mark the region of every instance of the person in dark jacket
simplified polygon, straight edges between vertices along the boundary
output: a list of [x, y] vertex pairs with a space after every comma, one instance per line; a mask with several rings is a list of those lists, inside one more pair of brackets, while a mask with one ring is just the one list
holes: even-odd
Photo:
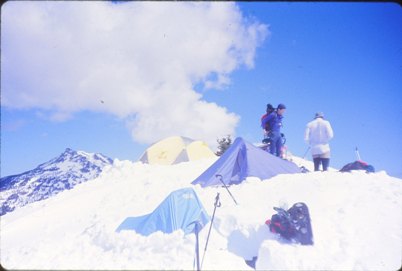
[[266, 121], [268, 124], [270, 128], [271, 133], [270, 134], [270, 153], [279, 157], [281, 157], [282, 141], [281, 131], [283, 115], [285, 113], [286, 107], [284, 104], [279, 104], [276, 111], [273, 112], [267, 116]]

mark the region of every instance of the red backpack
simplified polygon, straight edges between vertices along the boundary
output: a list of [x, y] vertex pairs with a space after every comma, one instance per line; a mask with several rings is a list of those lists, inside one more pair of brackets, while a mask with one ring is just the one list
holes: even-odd
[[271, 129], [269, 123], [270, 122], [266, 122], [264, 126], [263, 121], [270, 113], [267, 113], [265, 114], [261, 117], [261, 127], [268, 133]]

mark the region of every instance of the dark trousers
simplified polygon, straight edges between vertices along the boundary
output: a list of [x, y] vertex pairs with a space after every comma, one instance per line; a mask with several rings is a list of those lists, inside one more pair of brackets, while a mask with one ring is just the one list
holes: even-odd
[[272, 132], [270, 136], [270, 153], [279, 157], [281, 156], [282, 143], [282, 139], [281, 134], [282, 133], [274, 131], [276, 132]]
[[320, 166], [322, 163], [323, 171], [327, 171], [329, 164], [329, 160], [331, 159], [327, 158], [313, 158], [314, 166], [314, 171], [319, 171]]

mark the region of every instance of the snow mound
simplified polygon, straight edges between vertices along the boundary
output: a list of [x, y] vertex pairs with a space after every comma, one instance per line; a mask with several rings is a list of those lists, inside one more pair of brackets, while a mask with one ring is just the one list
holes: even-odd
[[[224, 188], [193, 186], [189, 184], [217, 159], [214, 158], [168, 166], [152, 165], [115, 160], [113, 166], [107, 167], [98, 177], [48, 199], [27, 205], [3, 216], [1, 220], [1, 264], [6, 269], [79, 269], [83, 270], [108, 269], [118, 270], [151, 269], [194, 270], [195, 238], [193, 234], [186, 235], [180, 230], [167, 234], [157, 232], [145, 237], [131, 231], [114, 232], [119, 225], [127, 216], [139, 216], [152, 212], [170, 192], [185, 187], [193, 187], [207, 212], [212, 216], [216, 194], [220, 194], [221, 207], [217, 208], [207, 250], [204, 256], [202, 270], [253, 270], [245, 261], [257, 257], [256, 270], [396, 270], [401, 267], [402, 235], [402, 180], [388, 176], [385, 172], [367, 174], [363, 172], [342, 173], [335, 171], [279, 175], [264, 181], [251, 177], [242, 183], [229, 188], [238, 203], [237, 206]], [[289, 207], [296, 202], [304, 202], [309, 206], [314, 237], [314, 246], [304, 246], [286, 243], [268, 230], [264, 222], [275, 213], [273, 206]], [[210, 223], [200, 231], [200, 251], [202, 259]]]

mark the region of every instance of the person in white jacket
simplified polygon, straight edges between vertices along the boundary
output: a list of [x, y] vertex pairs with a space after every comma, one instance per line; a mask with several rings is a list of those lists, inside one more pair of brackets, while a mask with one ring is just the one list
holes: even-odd
[[323, 171], [327, 171], [329, 165], [330, 155], [330, 149], [329, 142], [333, 137], [333, 131], [329, 121], [324, 120], [324, 116], [322, 112], [315, 113], [315, 119], [307, 124], [305, 132], [305, 140], [310, 146], [314, 164], [314, 170], [319, 171], [320, 166], [322, 163]]

